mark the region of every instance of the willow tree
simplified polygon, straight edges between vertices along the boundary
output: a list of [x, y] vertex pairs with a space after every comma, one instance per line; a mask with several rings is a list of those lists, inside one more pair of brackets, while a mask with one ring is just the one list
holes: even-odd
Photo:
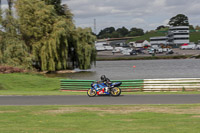
[[44, 3], [48, 5], [53, 5], [58, 15], [65, 15], [65, 12], [64, 5], [60, 4], [62, 3], [61, 0], [42, 0], [46, 2]]
[[32, 66], [30, 55], [27, 51], [27, 48], [23, 40], [22, 39], [20, 34], [18, 34], [18, 21], [10, 14], [10, 10], [7, 10], [5, 13], [4, 17], [0, 19], [1, 24], [1, 28], [3, 29], [0, 33], [0, 64], [5, 64], [10, 66], [14, 66], [26, 68], [30, 69]]
[[74, 60], [75, 58], [76, 63], [79, 67], [81, 69], [88, 69], [91, 67], [92, 61], [93, 63], [96, 59], [96, 51], [94, 46], [94, 42], [96, 38], [96, 37], [92, 35], [92, 31], [91, 28], [87, 28], [83, 29], [81, 28], [77, 28], [76, 31], [76, 36], [75, 34], [73, 39], [74, 43], [74, 47], [75, 55]]
[[[90, 32], [87, 32], [88, 35], [84, 36], [82, 31], [76, 30], [75, 26], [72, 20], [71, 13], [69, 10], [65, 10], [65, 15], [59, 15], [53, 5], [47, 5], [44, 1], [38, 0], [31, 1], [29, 0], [17, 0], [16, 5], [16, 10], [19, 17], [19, 30], [22, 35], [24, 41], [29, 50], [29, 53], [31, 53], [33, 58], [32, 59], [33, 63], [38, 69], [42, 70], [53, 71], [63, 69], [67, 69], [69, 62], [74, 61], [79, 61], [78, 65], [81, 69], [85, 69], [90, 67], [92, 57], [88, 54], [92, 54], [93, 49], [88, 46], [93, 43], [94, 45], [94, 39], [82, 39], [85, 37], [92, 38], [92, 35], [89, 35]], [[80, 51], [80, 47], [83, 47], [86, 46], [90, 52]], [[85, 56], [83, 63], [80, 56]], [[75, 56], [71, 55], [72, 51], [75, 53]], [[83, 65], [84, 62], [89, 64]], [[75, 60], [71, 57], [76, 57]], [[78, 46], [82, 44], [84, 46]]]
[[[8, 7], [10, 11], [12, 10], [12, 8], [14, 0], [7, 0], [8, 3]], [[11, 12], [10, 12], [10, 13], [11, 13]]]
[[68, 48], [68, 43], [67, 39], [69, 36], [73, 26], [70, 24], [66, 23], [65, 19], [63, 19], [63, 17], [57, 15], [55, 10], [53, 6], [49, 5], [47, 6], [43, 1], [39, 0], [29, 1], [31, 0], [18, 0], [16, 3], [17, 12], [19, 17], [20, 25], [20, 31], [30, 51], [33, 55], [33, 61], [34, 63], [39, 69], [44, 70], [53, 71], [61, 69], [65, 69], [67, 68]]

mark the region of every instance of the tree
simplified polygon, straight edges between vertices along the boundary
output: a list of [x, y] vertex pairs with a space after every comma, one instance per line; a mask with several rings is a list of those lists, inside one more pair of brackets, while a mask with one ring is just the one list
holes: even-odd
[[189, 30], [194, 31], [195, 29], [193, 25], [189, 25]]
[[128, 35], [129, 31], [127, 28], [123, 27], [121, 28], [119, 28], [115, 31], [118, 32], [122, 37], [126, 37], [124, 36]]
[[171, 26], [189, 26], [189, 22], [188, 17], [183, 14], [179, 14], [171, 18], [168, 24]]
[[61, 0], [44, 0], [47, 5], [54, 5], [54, 7], [58, 15], [65, 15], [65, 12], [64, 5], [61, 5]]
[[111, 35], [115, 30], [115, 28], [113, 27], [108, 27], [100, 31], [99, 35], [98, 33], [98, 38], [107, 38], [111, 37]]
[[139, 28], [137, 28], [133, 27], [133, 29], [132, 27], [129, 33], [129, 36], [140, 36], [144, 35], [144, 33], [143, 29]]
[[[82, 69], [86, 69], [89, 68], [95, 57], [90, 55], [94, 55], [94, 51], [93, 46], [88, 45], [94, 45], [94, 39], [89, 39], [94, 37], [91, 32], [87, 32], [83, 29], [77, 30], [76, 29], [71, 16], [72, 15], [68, 10], [64, 10], [66, 14], [62, 15], [58, 14], [57, 10], [55, 9], [54, 5], [46, 5], [44, 1], [38, 0], [31, 1], [29, 0], [18, 0], [16, 3], [16, 7], [19, 20], [19, 30], [25, 43], [28, 48], [28, 52], [32, 54], [32, 60], [35, 67], [43, 71], [47, 70], [48, 71], [53, 71], [62, 69], [66, 69], [70, 67], [71, 61], [74, 62], [78, 61], [77, 66]], [[80, 59], [83, 58], [83, 60]]]
[[9, 9], [11, 11], [12, 10], [13, 0], [7, 0]]
[[195, 30], [200, 30], [200, 26], [198, 24], [195, 28]]
[[159, 25], [156, 29], [156, 30], [160, 30], [164, 28], [166, 28], [166, 26], [162, 25], [160, 27]]
[[74, 61], [75, 61], [77, 66], [79, 66], [80, 69], [86, 69], [91, 68], [91, 63], [96, 60], [96, 53], [95, 46], [93, 45], [96, 38], [91, 34], [92, 32], [91, 28], [87, 28], [83, 29], [81, 28], [77, 28], [76, 31], [77, 34], [75, 35], [73, 40], [75, 41], [74, 44], [74, 50], [75, 54]]
[[5, 16], [1, 21], [1, 25], [3, 29], [3, 33], [1, 30], [0, 48], [0, 64], [8, 64], [6, 65], [21, 67], [30, 69], [32, 68], [32, 64], [30, 55], [27, 51], [27, 48], [23, 40], [22, 39], [21, 35], [18, 34], [17, 31], [19, 25], [17, 20], [11, 15], [10, 10], [7, 10], [5, 14]]
[[123, 37], [119, 32], [115, 31], [110, 34], [111, 38], [118, 38]]
[[[7, 0], [8, 6], [10, 11], [11, 11], [13, 3], [13, 0]], [[2, 1], [0, 0], [0, 11], [1, 9], [1, 5]], [[11, 15], [11, 12], [10, 13]]]

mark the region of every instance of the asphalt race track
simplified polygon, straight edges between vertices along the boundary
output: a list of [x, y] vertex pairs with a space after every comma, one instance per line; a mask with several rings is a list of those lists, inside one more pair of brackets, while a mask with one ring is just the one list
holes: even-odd
[[122, 105], [141, 104], [193, 104], [200, 103], [200, 95], [122, 95], [118, 97], [104, 96], [89, 97], [85, 95], [81, 96], [0, 96], [0, 105]]

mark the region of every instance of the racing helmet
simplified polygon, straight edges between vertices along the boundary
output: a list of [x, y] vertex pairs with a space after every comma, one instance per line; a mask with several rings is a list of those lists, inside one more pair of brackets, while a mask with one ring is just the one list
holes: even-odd
[[106, 76], [104, 75], [101, 76], [101, 81], [105, 81], [106, 80]]

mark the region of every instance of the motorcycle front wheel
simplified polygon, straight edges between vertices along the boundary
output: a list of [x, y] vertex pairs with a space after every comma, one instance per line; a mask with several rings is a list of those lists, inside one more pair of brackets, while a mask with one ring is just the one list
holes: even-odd
[[111, 89], [111, 96], [119, 96], [121, 93], [121, 89], [117, 87], [115, 87]]
[[89, 97], [93, 97], [96, 96], [97, 93], [95, 89], [90, 89], [92, 88], [88, 89], [87, 94]]

